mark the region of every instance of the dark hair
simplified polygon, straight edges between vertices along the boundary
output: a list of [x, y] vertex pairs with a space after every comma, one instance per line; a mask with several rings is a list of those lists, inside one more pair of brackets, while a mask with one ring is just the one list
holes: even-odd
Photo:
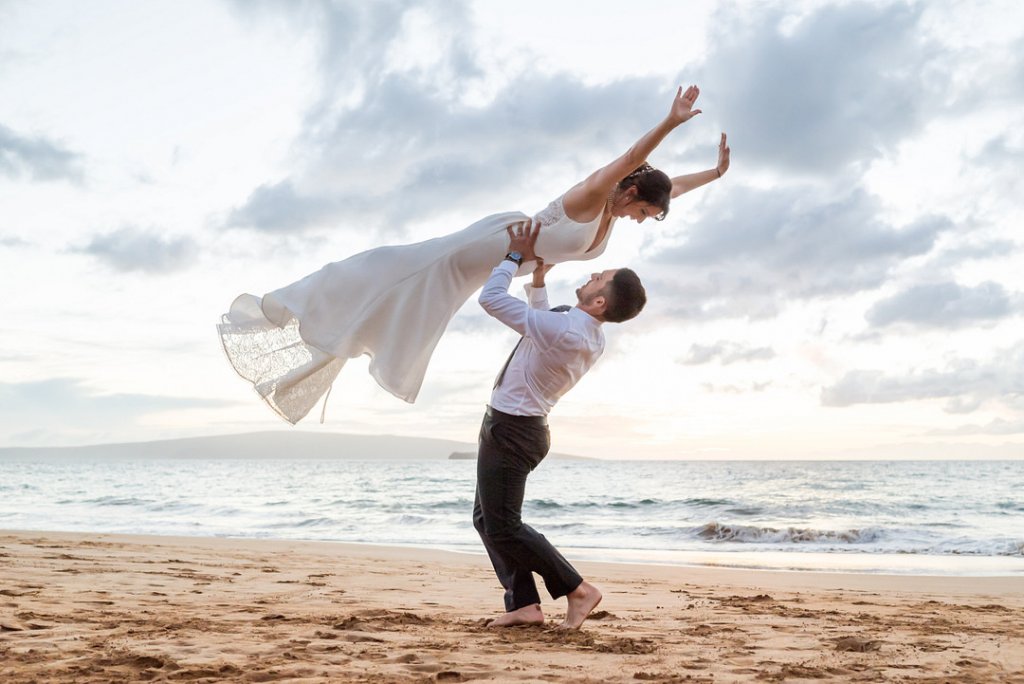
[[637, 274], [629, 268], [622, 268], [617, 270], [611, 281], [602, 291], [606, 301], [606, 306], [602, 317], [608, 322], [623, 322], [631, 319], [638, 315], [646, 304], [646, 292]]
[[671, 198], [672, 182], [668, 175], [661, 171], [654, 168], [645, 162], [618, 183], [618, 190], [626, 190], [634, 185], [637, 189], [637, 199], [643, 201], [661, 209], [660, 213], [653, 218], [660, 221], [664, 219], [668, 212]]

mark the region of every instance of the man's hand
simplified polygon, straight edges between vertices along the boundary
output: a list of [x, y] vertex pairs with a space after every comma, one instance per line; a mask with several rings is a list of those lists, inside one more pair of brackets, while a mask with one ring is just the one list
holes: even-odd
[[509, 251], [519, 252], [522, 256], [524, 262], [536, 259], [535, 246], [540, 230], [540, 223], [535, 223], [531, 218], [526, 220], [506, 227], [510, 238]]
[[537, 264], [535, 269], [532, 274], [532, 287], [537, 288], [545, 288], [545, 276], [554, 266], [554, 264], [546, 264], [542, 258], [536, 257]]
[[684, 93], [681, 85], [678, 89], [676, 96], [673, 101], [670, 111], [669, 118], [676, 126], [687, 121], [703, 111], [697, 110], [692, 109], [699, 95], [699, 88], [694, 85], [690, 85]]
[[730, 164], [730, 149], [727, 145], [727, 140], [725, 132], [721, 133], [721, 139], [718, 150], [718, 161], [716, 169], [719, 177], [723, 176], [729, 168]]

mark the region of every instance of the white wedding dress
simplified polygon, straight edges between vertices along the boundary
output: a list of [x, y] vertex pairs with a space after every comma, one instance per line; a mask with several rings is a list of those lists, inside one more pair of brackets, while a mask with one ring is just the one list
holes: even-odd
[[[491, 215], [453, 234], [409, 245], [378, 247], [330, 264], [292, 284], [259, 297], [247, 293], [236, 298], [218, 328], [225, 351], [236, 371], [251, 383], [273, 410], [292, 424], [303, 418], [329, 389], [347, 359], [364, 354], [371, 356], [370, 373], [383, 388], [409, 403], [415, 401], [434, 348], [452, 317], [465, 301], [484, 284], [509, 247], [506, 226], [527, 217], [517, 211]], [[602, 216], [581, 224], [566, 217], [561, 196], [535, 217], [542, 227], [535, 251], [549, 263], [592, 259], [604, 253], [611, 231], [591, 250]], [[534, 261], [522, 265], [517, 276], [533, 271]]]

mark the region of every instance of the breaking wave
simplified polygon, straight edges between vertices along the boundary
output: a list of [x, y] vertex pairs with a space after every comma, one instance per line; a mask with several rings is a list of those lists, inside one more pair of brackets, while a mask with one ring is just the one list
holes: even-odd
[[835, 543], [854, 544], [880, 541], [884, 535], [883, 531], [876, 528], [837, 530], [823, 530], [796, 527], [780, 528], [722, 524], [717, 522], [710, 522], [697, 529], [697, 536], [706, 541], [748, 543], [771, 543], [775, 544], [792, 543]]

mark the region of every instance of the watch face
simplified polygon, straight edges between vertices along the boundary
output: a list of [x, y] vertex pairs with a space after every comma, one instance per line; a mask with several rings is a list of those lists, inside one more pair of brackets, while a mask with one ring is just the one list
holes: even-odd
[[518, 261], [522, 261], [522, 254], [517, 251], [512, 251], [507, 255], [512, 259]]

